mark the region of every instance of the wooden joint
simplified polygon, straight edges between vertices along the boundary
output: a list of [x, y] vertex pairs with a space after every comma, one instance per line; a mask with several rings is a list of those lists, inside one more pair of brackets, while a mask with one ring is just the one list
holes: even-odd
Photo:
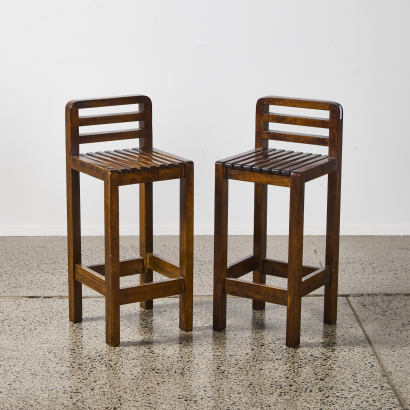
[[[144, 258], [140, 257], [139, 258], [120, 261], [120, 277], [128, 276], [137, 274], [141, 274], [145, 272], [145, 267]], [[88, 268], [94, 271], [103, 276], [105, 276], [105, 265], [103, 264], [88, 266]]]
[[330, 282], [331, 276], [332, 267], [330, 265], [323, 268], [314, 271], [302, 281], [302, 285], [301, 290], [302, 296], [304, 296], [319, 288], [324, 285], [328, 284]]
[[147, 268], [159, 273], [171, 279], [181, 278], [180, 268], [169, 261], [157, 255], [152, 253], [147, 253]]
[[93, 270], [88, 267], [83, 267], [77, 263], [75, 266], [75, 279], [85, 285], [103, 295], [105, 295], [105, 277], [97, 272]]
[[172, 279], [160, 282], [150, 282], [134, 286], [126, 287], [119, 289], [119, 301], [120, 305], [167, 297], [184, 293], [184, 281], [182, 277], [177, 279]]
[[228, 266], [227, 271], [227, 278], [238, 278], [254, 270], [257, 270], [259, 266], [259, 258], [257, 253], [248, 256]]
[[272, 303], [283, 305], [287, 306], [287, 293], [286, 289], [271, 286], [267, 285], [230, 278], [224, 278], [224, 293], [236, 296]]

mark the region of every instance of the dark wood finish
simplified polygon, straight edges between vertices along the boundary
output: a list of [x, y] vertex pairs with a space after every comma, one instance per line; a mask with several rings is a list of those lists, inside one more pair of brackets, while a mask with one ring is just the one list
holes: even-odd
[[263, 173], [257, 173], [250, 171], [239, 170], [233, 169], [226, 169], [226, 178], [228, 179], [239, 180], [249, 182], [260, 183], [264, 184], [281, 186], [286, 187], [290, 187], [290, 178], [285, 176], [277, 175], [272, 175]]
[[141, 112], [131, 112], [119, 114], [110, 114], [90, 116], [85, 116], [79, 117], [79, 126], [87, 126], [107, 124], [127, 122], [131, 122], [144, 121], [144, 112]]
[[259, 268], [259, 254], [255, 253], [240, 260], [235, 263], [228, 266], [227, 271], [227, 278], [238, 278], [250, 272]]
[[[86, 100], [70, 101], [66, 107], [67, 206], [69, 307], [70, 320], [77, 322], [82, 321], [82, 283], [105, 296], [106, 332], [106, 342], [111, 346], [117, 346], [120, 342], [120, 304], [139, 302], [143, 308], [152, 309], [154, 299], [180, 294], [180, 310], [179, 327], [184, 330], [192, 330], [193, 284], [193, 198], [194, 172], [193, 162], [152, 147], [152, 104], [148, 97], [139, 95]], [[153, 254], [153, 182], [180, 178], [181, 183], [180, 196], [180, 263], [179, 267]], [[105, 263], [86, 267], [81, 266], [80, 193], [79, 176], [81, 172], [104, 181], [105, 247]], [[139, 184], [140, 194], [140, 258], [119, 261], [119, 185]], [[80, 144], [127, 139], [139, 138], [139, 148], [79, 153]], [[94, 115], [79, 115], [79, 110], [91, 108], [131, 104], [138, 104], [138, 111], [112, 114]], [[96, 125], [122, 123], [139, 121], [139, 128], [129, 130], [87, 133], [80, 134], [79, 128]], [[120, 277], [140, 274], [141, 285], [120, 289]], [[172, 279], [163, 282], [153, 283], [153, 269]]]
[[76, 280], [96, 291], [101, 294], [105, 296], [105, 280], [104, 276], [98, 273], [87, 267], [83, 267], [80, 265], [75, 265], [75, 276]]
[[106, 290], [105, 299], [106, 331], [106, 343], [112, 346], [117, 346], [120, 342], [120, 315], [119, 292], [120, 285], [119, 240], [119, 195], [118, 174], [112, 174], [104, 182], [104, 194], [105, 234], [105, 286]]
[[291, 178], [290, 195], [289, 233], [288, 272], [287, 303], [287, 313], [286, 342], [287, 346], [294, 347], [298, 346], [300, 342], [301, 310], [301, 300], [302, 296], [301, 292], [302, 276], [303, 252], [303, 240], [304, 198], [304, 183], [298, 175], [292, 174]]
[[244, 281], [239, 279], [225, 278], [224, 281], [225, 285], [224, 289], [226, 293], [232, 295], [252, 299], [257, 301], [274, 303], [286, 306], [287, 302], [287, 291], [283, 289], [258, 283]]
[[147, 253], [147, 267], [151, 270], [159, 273], [167, 277], [172, 279], [181, 277], [180, 268], [164, 258], [159, 256], [152, 253]]
[[66, 136], [66, 150], [67, 204], [67, 238], [68, 260], [68, 280], [69, 302], [69, 319], [75, 323], [82, 321], [82, 284], [75, 279], [75, 264], [81, 264], [81, 230], [80, 207], [80, 176], [78, 170], [73, 169], [71, 160], [72, 156], [79, 156], [78, 143], [78, 109], [76, 105], [68, 103], [65, 112]]
[[[265, 258], [263, 261], [263, 272], [267, 275], [278, 277], [287, 278], [288, 276], [288, 263], [281, 261]], [[314, 272], [321, 268], [306, 265], [302, 265], [302, 277], [309, 275]]]
[[310, 134], [295, 133], [276, 131], [268, 131], [263, 134], [263, 138], [275, 140], [279, 141], [296, 142], [315, 145], [325, 146], [329, 145], [328, 137], [321, 136]]
[[332, 271], [331, 266], [327, 266], [314, 272], [302, 281], [302, 291], [301, 289], [302, 297], [321, 287], [329, 283], [330, 282], [331, 272]]
[[326, 254], [325, 263], [332, 266], [330, 282], [325, 287], [324, 316], [324, 322], [328, 324], [332, 324], [336, 323], [337, 317], [337, 302], [338, 280], [339, 252], [340, 222], [341, 175], [342, 159], [342, 142], [343, 120], [342, 122], [343, 112], [341, 106], [333, 106], [330, 110], [330, 123], [331, 121], [330, 136], [329, 155], [337, 159], [337, 167], [335, 171], [329, 174], [328, 179], [327, 227], [326, 236]]
[[[147, 254], [153, 252], [153, 184], [151, 183], [142, 183], [139, 185], [140, 201], [139, 209], [140, 215], [140, 255], [145, 261], [146, 271], [140, 277], [140, 283], [143, 284], [148, 282], [149, 283], [153, 281], [153, 271], [149, 268], [148, 263]], [[142, 308], [149, 309], [153, 309], [153, 300], [144, 300], [139, 303]]]
[[179, 246], [180, 250], [179, 255], [180, 273], [184, 280], [185, 291], [180, 295], [179, 327], [183, 330], [188, 331], [192, 330], [193, 324], [193, 259], [194, 225], [194, 163], [188, 162], [185, 168], [185, 178], [180, 178], [180, 241]]
[[[286, 346], [296, 347], [300, 342], [301, 308], [302, 297], [321, 286], [325, 285], [325, 296], [324, 323], [335, 323], [337, 314], [337, 294], [339, 238], [342, 137], [342, 106], [334, 102], [298, 99], [272, 96], [259, 99], [256, 106], [255, 149], [231, 156], [216, 162], [215, 187], [214, 311], [213, 326], [214, 330], [223, 330], [226, 326], [226, 294], [253, 299], [253, 309], [263, 309], [266, 302], [287, 305]], [[228, 179], [255, 183], [254, 247], [253, 254], [227, 267], [228, 195]], [[306, 182], [324, 175], [328, 175], [328, 205], [326, 251], [326, 268], [320, 268], [303, 265], [303, 240], [304, 196]], [[290, 187], [289, 256], [289, 263], [266, 258], [267, 194], [267, 185]], [[268, 147], [269, 140], [274, 140], [309, 144], [329, 147], [328, 155], [323, 155], [274, 149]], [[329, 111], [329, 118], [317, 118], [276, 113], [270, 111], [270, 106], [284, 106]], [[329, 130], [328, 136], [279, 131], [269, 129], [269, 123], [276, 123], [324, 128]], [[266, 284], [266, 275], [281, 277], [288, 280], [287, 290], [281, 289], [272, 290]], [[251, 267], [254, 271], [253, 282], [242, 281], [237, 279], [248, 272]]]
[[176, 295], [184, 293], [184, 278], [178, 278], [163, 281], [161, 282], [148, 282], [140, 285], [121, 288], [119, 295], [121, 305], [126, 304], [133, 303]]
[[[127, 276], [144, 273], [145, 269], [144, 259], [140, 257], [141, 258], [131, 259], [120, 261], [120, 277]], [[105, 276], [105, 267], [104, 263], [99, 265], [93, 265], [86, 267], [96, 272], [100, 274], [100, 275]]]
[[[253, 272], [253, 282], [261, 284], [266, 284], [266, 276], [263, 271], [263, 261], [266, 257], [267, 226], [267, 185], [265, 184], [255, 183], [254, 194], [254, 225], [253, 248], [253, 252], [258, 255], [258, 266]], [[265, 309], [265, 301], [254, 297], [252, 304], [254, 310], [261, 310]]]
[[220, 331], [226, 328], [226, 315], [227, 301], [226, 292], [224, 292], [224, 280], [227, 275], [227, 257], [228, 235], [228, 179], [224, 177], [224, 169], [223, 164], [216, 163], [215, 168], [215, 188], [214, 243], [214, 287], [213, 310], [213, 329]]

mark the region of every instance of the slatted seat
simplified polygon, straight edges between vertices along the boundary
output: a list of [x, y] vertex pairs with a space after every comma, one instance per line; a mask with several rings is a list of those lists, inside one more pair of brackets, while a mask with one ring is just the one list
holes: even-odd
[[[301, 297], [325, 285], [325, 298], [324, 323], [335, 324], [337, 316], [338, 261], [339, 255], [340, 197], [342, 148], [342, 108], [339, 103], [276, 97], [265, 97], [258, 100], [256, 110], [256, 126], [255, 149], [220, 160], [216, 162], [215, 187], [214, 288], [214, 305], [213, 328], [218, 331], [225, 329], [226, 325], [227, 294], [253, 299], [253, 309], [262, 310], [268, 302], [287, 306], [286, 345], [295, 348], [300, 342]], [[255, 183], [254, 234], [253, 254], [227, 266], [228, 200], [228, 183], [230, 179]], [[303, 248], [303, 227], [305, 182], [328, 174], [328, 201], [325, 268], [306, 266], [302, 264]], [[267, 185], [290, 187], [289, 253], [289, 262], [266, 258], [267, 206]], [[268, 147], [268, 140], [293, 142], [325, 146], [329, 147], [328, 155], [314, 154]], [[329, 111], [329, 118], [316, 118], [293, 115], [278, 114], [270, 111], [270, 106], [279, 106]], [[319, 135], [273, 130], [268, 127], [272, 123], [329, 129], [329, 137]], [[266, 274], [288, 279], [287, 289], [266, 285]], [[239, 278], [253, 270], [253, 282], [245, 281]]]
[[[153, 299], [176, 295], [180, 295], [180, 310], [179, 325], [181, 329], [187, 331], [192, 330], [193, 278], [193, 162], [159, 150], [152, 147], [152, 111], [151, 100], [145, 96], [127, 96], [88, 100], [70, 101], [66, 107], [67, 194], [68, 232], [69, 317], [74, 322], [80, 322], [82, 318], [82, 283], [105, 296], [106, 330], [106, 343], [112, 346], [120, 344], [120, 305], [139, 302], [144, 309], [153, 309]], [[80, 195], [79, 175], [80, 171], [104, 181], [105, 243], [105, 263], [91, 266], [82, 266], [81, 261]], [[153, 182], [180, 178], [180, 236], [179, 267], [153, 252]], [[140, 196], [140, 257], [133, 259], [120, 261], [119, 248], [119, 185], [139, 184]], [[139, 148], [108, 150], [80, 154], [79, 149], [80, 144], [139, 138]], [[139, 110], [135, 112], [85, 116], [78, 113], [80, 109], [139, 104]], [[86, 133], [80, 133], [80, 127], [139, 121], [139, 128], [117, 131]], [[140, 285], [120, 288], [119, 277], [140, 274]], [[153, 282], [153, 270], [168, 278], [160, 282]]]

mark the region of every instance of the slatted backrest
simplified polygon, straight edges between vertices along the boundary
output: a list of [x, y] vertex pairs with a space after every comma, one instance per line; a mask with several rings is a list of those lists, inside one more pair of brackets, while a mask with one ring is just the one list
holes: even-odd
[[[140, 147], [152, 148], [152, 103], [148, 96], [139, 95], [129, 96], [113, 97], [96, 99], [78, 100], [69, 101], [66, 106], [66, 142], [67, 156], [74, 156], [79, 155], [79, 144], [109, 141], [140, 138]], [[139, 111], [132, 112], [97, 115], [79, 115], [79, 110], [91, 108], [126, 105], [132, 104], [139, 104]], [[91, 133], [80, 133], [80, 127], [96, 125], [110, 124], [132, 122], [139, 122], [139, 128], [115, 131], [107, 131]]]
[[[329, 155], [333, 157], [339, 157], [341, 154], [342, 134], [343, 112], [341, 105], [337, 103], [328, 101], [308, 100], [271, 96], [258, 99], [256, 110], [256, 148], [268, 148], [268, 141], [273, 140], [329, 146]], [[269, 123], [285, 124], [329, 129], [329, 135], [325, 136], [284, 131], [279, 131], [269, 128]], [[277, 113], [269, 106], [277, 106], [329, 111], [329, 118], [317, 118]]]

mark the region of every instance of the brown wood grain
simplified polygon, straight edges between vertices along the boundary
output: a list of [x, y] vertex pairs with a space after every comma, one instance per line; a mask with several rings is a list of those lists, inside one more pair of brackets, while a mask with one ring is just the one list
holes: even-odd
[[88, 267], [83, 267], [77, 264], [75, 267], [75, 276], [78, 281], [94, 290], [103, 295], [105, 295], [105, 280], [104, 276], [93, 270]]
[[184, 281], [182, 277], [177, 279], [171, 279], [160, 282], [149, 282], [134, 286], [121, 288], [119, 292], [120, 305], [126, 304], [146, 301], [181, 294], [184, 288]]

